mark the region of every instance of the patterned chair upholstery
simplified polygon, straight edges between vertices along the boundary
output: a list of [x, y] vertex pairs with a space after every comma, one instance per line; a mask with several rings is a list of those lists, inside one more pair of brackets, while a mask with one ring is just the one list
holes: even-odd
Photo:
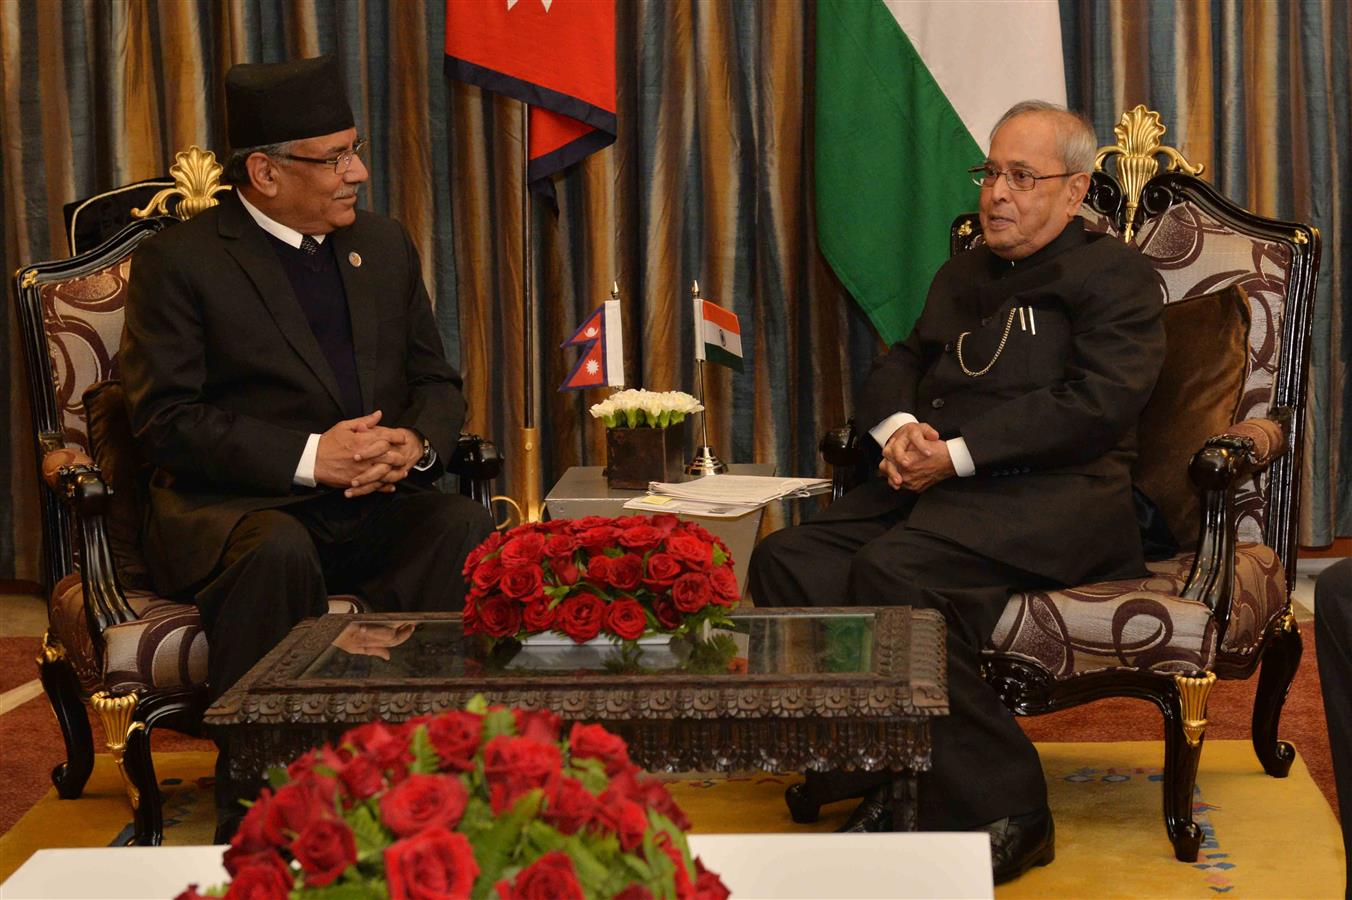
[[[220, 169], [211, 155], [192, 147], [174, 165], [176, 187], [153, 201], [160, 215], [138, 220], [95, 249], [68, 259], [31, 265], [17, 272], [14, 287], [24, 345], [40, 465], [44, 579], [49, 598], [49, 626], [39, 664], [41, 680], [62, 729], [67, 760], [54, 768], [52, 778], [62, 798], [79, 798], [93, 766], [93, 746], [85, 701], [98, 713], [112, 753], [123, 773], [135, 815], [135, 843], [159, 844], [162, 818], [148, 736], [155, 726], [198, 735], [207, 695], [207, 644], [196, 605], [155, 595], [139, 548], [146, 470], [133, 443], [119, 384], [117, 355], [133, 252], [145, 238], [213, 204]], [[491, 442], [466, 434], [446, 469], [460, 476], [460, 491], [488, 505], [491, 484], [501, 469], [501, 457]], [[329, 599], [329, 612], [351, 612], [362, 608], [358, 597], [336, 596]], [[174, 216], [166, 212], [164, 202], [171, 193], [183, 196]]]
[[[1190, 462], [1189, 473], [1202, 498], [1197, 540], [1177, 555], [1149, 564], [1149, 578], [1013, 594], [982, 657], [986, 676], [1017, 715], [1039, 714], [1110, 696], [1132, 696], [1153, 701], [1165, 717], [1164, 807], [1166, 828], [1178, 860], [1195, 862], [1202, 834], [1190, 815], [1196, 772], [1205, 732], [1207, 697], [1216, 678], [1247, 678], [1262, 665], [1252, 722], [1253, 745], [1264, 768], [1272, 777], [1285, 777], [1295, 753], [1276, 737], [1280, 711], [1301, 656], [1301, 638], [1291, 613], [1289, 585], [1294, 574], [1299, 471], [1303, 446], [1308, 346], [1319, 253], [1319, 232], [1310, 226], [1262, 218], [1237, 207], [1196, 176], [1202, 172], [1158, 140], [1165, 130], [1156, 114], [1138, 106], [1122, 117], [1116, 146], [1102, 148], [1083, 214], [1088, 227], [1132, 241], [1163, 276], [1168, 304], [1234, 286], [1241, 288], [1249, 306], [1248, 352], [1234, 424], [1205, 440]], [[852, 426], [829, 433], [821, 444], [839, 495], [861, 474], [862, 450]], [[952, 224], [951, 249], [960, 253], [981, 242], [977, 214], [966, 214]], [[1120, 181], [1101, 168], [1111, 156], [1117, 156]], [[1159, 154], [1169, 158], [1168, 170], [1159, 174]]]

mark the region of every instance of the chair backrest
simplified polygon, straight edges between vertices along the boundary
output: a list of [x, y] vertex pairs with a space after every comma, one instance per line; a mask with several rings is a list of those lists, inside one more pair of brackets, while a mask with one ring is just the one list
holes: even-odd
[[[177, 155], [173, 168], [174, 185], [157, 193], [133, 223], [94, 249], [70, 258], [32, 264], [21, 268], [14, 277], [14, 292], [29, 384], [37, 462], [40, 469], [45, 453], [63, 446], [90, 450], [82, 396], [92, 385], [117, 376], [117, 353], [120, 341], [133, 252], [145, 238], [216, 203], [214, 195], [224, 189], [219, 183], [221, 169], [210, 152], [194, 147]], [[74, 566], [69, 517], [63, 505], [44, 487], [40, 487], [43, 530], [43, 576], [48, 591]], [[169, 204], [173, 197], [181, 197], [170, 213]]]
[[[1200, 178], [1205, 167], [1190, 164], [1178, 151], [1159, 142], [1166, 130], [1157, 113], [1138, 106], [1124, 113], [1114, 132], [1118, 143], [1100, 148], [1082, 215], [1090, 229], [1114, 234], [1135, 245], [1163, 277], [1167, 304], [1237, 284], [1249, 298], [1251, 318], [1247, 375], [1237, 418], [1287, 418], [1288, 450], [1263, 475], [1240, 486], [1235, 502], [1240, 541], [1259, 541], [1272, 548], [1285, 563], [1288, 585], [1293, 582], [1312, 316], [1320, 251], [1320, 234], [1313, 226], [1258, 216], [1233, 203]], [[965, 214], [954, 221], [950, 234], [951, 250], [955, 253], [981, 243], [977, 214]], [[1114, 161], [1116, 176], [1103, 167]], [[1160, 156], [1166, 159], [1165, 171], [1160, 172]]]

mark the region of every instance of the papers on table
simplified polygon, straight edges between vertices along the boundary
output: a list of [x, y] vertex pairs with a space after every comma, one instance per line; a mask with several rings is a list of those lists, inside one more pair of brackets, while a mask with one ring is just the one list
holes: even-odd
[[720, 517], [734, 517], [741, 516], [773, 501], [785, 498], [804, 497], [828, 491], [832, 485], [828, 479], [740, 475], [712, 475], [685, 482], [673, 483], [651, 482], [648, 494], [625, 503], [623, 508], [653, 512], [667, 512], [690, 515]]

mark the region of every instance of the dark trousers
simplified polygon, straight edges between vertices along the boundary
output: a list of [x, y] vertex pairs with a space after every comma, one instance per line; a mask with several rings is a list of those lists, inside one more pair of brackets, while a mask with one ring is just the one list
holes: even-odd
[[[1352, 833], [1352, 698], [1352, 613], [1352, 558], [1333, 565], [1318, 576], [1315, 591], [1315, 634], [1319, 673], [1329, 736], [1345, 848], [1352, 847], [1349, 837]], [[1352, 900], [1352, 859], [1349, 859], [1345, 884], [1345, 896]]]
[[[936, 535], [906, 527], [906, 507], [877, 518], [810, 523], [776, 532], [759, 544], [751, 560], [748, 588], [756, 605], [797, 607], [854, 605], [873, 606], [904, 605], [941, 611], [947, 626], [948, 681], [950, 714], [933, 722], [933, 768], [919, 778], [919, 824], [923, 830], [966, 830], [1009, 816], [1035, 812], [1046, 807], [1046, 788], [1038, 754], [994, 691], [980, 676], [979, 653], [997, 624], [1012, 586], [1042, 585], [1044, 579], [981, 556]], [[865, 773], [834, 777], [842, 796], [861, 793], [870, 784], [881, 784], [885, 777]]]
[[[461, 571], [466, 555], [492, 531], [491, 517], [481, 505], [461, 495], [426, 491], [402, 491], [348, 499], [338, 491], [283, 508], [248, 513], [234, 528], [216, 570], [195, 593], [208, 643], [208, 676], [212, 700], [220, 696], [264, 656], [302, 619], [325, 614], [328, 594], [355, 593], [377, 611], [451, 611], [463, 609], [465, 586]], [[230, 814], [241, 797], [225, 772], [228, 749], [218, 739], [217, 792], [218, 814]]]

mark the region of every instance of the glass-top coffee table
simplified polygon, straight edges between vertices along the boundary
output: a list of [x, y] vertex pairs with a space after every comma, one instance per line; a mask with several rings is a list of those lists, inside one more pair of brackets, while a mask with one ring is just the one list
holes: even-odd
[[900, 774], [894, 796], [898, 823], [914, 829], [914, 774], [930, 768], [930, 718], [947, 713], [943, 618], [938, 613], [903, 607], [749, 611], [734, 616], [731, 628], [713, 630], [701, 640], [670, 639], [628, 648], [574, 645], [570, 642], [490, 645], [484, 638], [464, 636], [457, 614], [382, 614], [326, 616], [304, 622], [208, 710], [206, 724], [229, 738], [232, 776], [242, 785], [260, 785], [267, 767], [288, 763], [304, 751], [366, 721], [397, 722], [462, 706], [478, 693], [495, 703], [551, 710], [568, 721], [599, 722], [626, 739], [634, 762], [651, 771], [891, 770]]

